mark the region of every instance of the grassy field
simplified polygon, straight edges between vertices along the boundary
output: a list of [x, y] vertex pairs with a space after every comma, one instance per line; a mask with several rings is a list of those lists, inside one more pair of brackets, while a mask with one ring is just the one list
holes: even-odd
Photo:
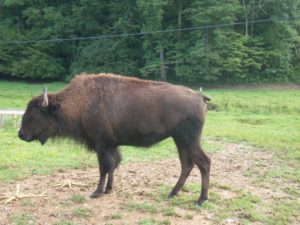
[[[237, 89], [232, 88], [220, 89], [206, 89], [206, 94], [212, 97], [215, 110], [209, 111], [203, 135], [204, 148], [209, 152], [227, 151], [222, 143], [232, 142], [237, 143], [246, 143], [270, 153], [275, 156], [274, 164], [278, 165], [267, 172], [261, 179], [272, 183], [272, 179], [279, 178], [286, 182], [300, 183], [300, 103], [300, 93], [299, 89], [285, 87], [281, 88], [255, 88]], [[94, 154], [83, 151], [82, 147], [68, 140], [51, 141], [42, 147], [37, 143], [27, 143], [20, 141], [17, 137], [17, 131], [12, 125], [13, 121], [6, 119], [6, 127], [0, 130], [0, 182], [12, 182], [29, 176], [33, 174], [43, 174], [66, 168], [85, 168], [98, 166]], [[259, 198], [241, 190], [234, 190], [237, 197], [231, 201], [220, 200], [220, 196], [215, 192], [210, 193], [211, 201], [205, 204], [205, 208], [218, 215], [219, 220], [223, 219], [242, 208], [243, 214], [243, 224], [255, 222], [270, 224], [289, 224], [299, 208], [299, 203], [296, 199], [300, 194], [298, 190], [292, 188], [286, 191], [291, 193], [291, 199], [286, 200], [284, 205], [274, 203], [273, 207], [268, 205], [273, 216], [264, 216], [253, 209], [257, 207], [261, 207]], [[9, 108], [24, 109], [28, 100], [41, 92], [41, 85], [16, 82], [0, 81], [0, 108]], [[125, 163], [136, 162], [150, 162], [162, 159], [178, 157], [173, 141], [169, 139], [148, 149], [140, 149], [129, 147], [123, 147], [122, 152]], [[143, 210], [150, 214], [156, 213], [157, 207], [163, 207], [165, 203], [159, 205], [166, 193], [166, 187], [162, 186], [152, 196], [158, 204], [142, 204], [135, 202], [130, 202], [123, 207], [129, 210]], [[164, 211], [165, 215], [175, 216], [174, 207], [186, 207], [185, 204], [196, 198], [197, 189], [191, 185], [186, 188], [194, 194], [186, 199], [178, 199], [171, 202]], [[47, 84], [49, 92], [62, 89], [65, 84], [61, 83], [51, 83]], [[168, 224], [168, 222], [156, 222], [150, 219], [145, 219], [139, 224]], [[191, 219], [193, 215], [186, 215], [187, 220]], [[199, 210], [194, 206], [188, 205], [191, 209]], [[220, 204], [226, 205], [225, 209], [220, 208]], [[217, 188], [234, 189], [226, 186]], [[252, 170], [244, 176], [251, 176]], [[122, 215], [114, 215], [114, 217], [122, 217]], [[80, 214], [78, 209], [74, 214]]]
[[213, 98], [213, 103], [216, 104], [216, 110], [209, 113], [205, 131], [205, 135], [226, 138], [239, 141], [246, 141], [252, 144], [264, 147], [272, 151], [280, 150], [286, 153], [294, 159], [300, 159], [299, 151], [300, 147], [300, 117], [300, 106], [299, 102], [300, 98], [300, 90], [279, 89], [275, 90], [269, 89], [223, 89], [219, 90], [209, 90], [208, 92]]

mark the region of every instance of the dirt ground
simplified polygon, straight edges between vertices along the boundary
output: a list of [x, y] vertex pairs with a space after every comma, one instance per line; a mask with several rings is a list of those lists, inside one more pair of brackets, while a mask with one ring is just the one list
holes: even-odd
[[[0, 204], [0, 224], [23, 224], [22, 220], [26, 224], [139, 224], [151, 224], [140, 222], [144, 219], [164, 221], [165, 217], [170, 221], [162, 224], [214, 224], [213, 213], [209, 210], [204, 208], [195, 212], [181, 207], [176, 207], [176, 216], [166, 216], [158, 212], [152, 213], [139, 210], [128, 210], [126, 204], [133, 202], [156, 203], [149, 193], [155, 193], [160, 185], [173, 186], [177, 181], [180, 171], [180, 164], [177, 158], [147, 163], [134, 163], [122, 164], [115, 174], [114, 193], [104, 195], [97, 199], [88, 199], [89, 194], [93, 191], [98, 181], [98, 168], [92, 168], [69, 170], [62, 170], [50, 175], [34, 175], [24, 180], [13, 183], [5, 183], [0, 185], [0, 194], [16, 192], [16, 184], [20, 185], [21, 192], [26, 193], [39, 194], [46, 191], [47, 197], [30, 198], [18, 200], [5, 204]], [[257, 177], [263, 174], [274, 166], [273, 156], [269, 153], [243, 144], [228, 143], [224, 150], [209, 154], [212, 160], [211, 179], [212, 185], [212, 189], [223, 198], [232, 198], [237, 194], [230, 189], [219, 188], [219, 186], [227, 186], [248, 191], [257, 196], [264, 202], [277, 198], [284, 198], [287, 194], [283, 191], [285, 186], [297, 184], [281, 184], [279, 188], [271, 188], [269, 183], [257, 182]], [[61, 183], [69, 178], [76, 183], [84, 184], [87, 186], [78, 186], [74, 184], [71, 188], [65, 187], [61, 190], [55, 189], [55, 184]], [[200, 182], [200, 175], [198, 169], [194, 168], [186, 183], [194, 183]], [[241, 224], [237, 218], [229, 218], [221, 222], [225, 224]], [[276, 187], [277, 183], [282, 183], [279, 178], [272, 181], [272, 186]], [[79, 195], [84, 197], [84, 201], [76, 200]], [[250, 171], [255, 175], [249, 176], [245, 175]], [[179, 195], [189, 195], [186, 190]], [[165, 202], [169, 201], [165, 195]]]

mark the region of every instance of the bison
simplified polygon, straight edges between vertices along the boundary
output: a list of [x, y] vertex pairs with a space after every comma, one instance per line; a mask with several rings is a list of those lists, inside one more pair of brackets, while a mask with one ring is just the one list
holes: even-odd
[[[185, 87], [163, 82], [150, 81], [111, 74], [83, 74], [75, 77], [65, 89], [56, 93], [48, 93], [45, 89], [42, 94], [31, 99], [22, 118], [22, 123], [18, 135], [20, 139], [28, 142], [37, 140], [43, 145], [49, 138], [62, 137], [72, 138], [87, 146], [89, 150], [96, 152], [99, 164], [100, 179], [97, 187], [90, 197], [95, 198], [104, 193], [111, 193], [113, 185], [114, 171], [118, 166], [121, 160], [121, 156], [118, 147], [123, 145], [148, 147], [166, 138], [172, 137], [177, 147], [181, 164], [181, 173], [178, 181], [168, 196], [172, 197], [178, 193], [195, 165], [199, 168], [202, 180], [201, 194], [196, 203], [200, 205], [207, 199], [208, 193], [210, 169], [210, 159], [204, 152], [200, 144], [200, 136], [204, 125], [206, 110], [206, 103], [210, 98]], [[105, 182], [108, 174], [106, 187]]]

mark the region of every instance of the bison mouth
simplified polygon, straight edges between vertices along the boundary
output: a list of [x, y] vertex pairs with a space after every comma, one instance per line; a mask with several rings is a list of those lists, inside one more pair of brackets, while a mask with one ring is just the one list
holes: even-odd
[[39, 136], [33, 136], [29, 138], [28, 138], [24, 141], [30, 142], [34, 141], [38, 141], [42, 144], [40, 145], [44, 145], [46, 143], [47, 139], [45, 136], [41, 135]]
[[35, 140], [35, 137], [34, 136], [30, 136], [26, 138], [21, 139], [27, 142], [31, 142]]
[[20, 130], [18, 134], [18, 137], [22, 140], [28, 142], [30, 142], [36, 139], [34, 138], [36, 137], [27, 135], [25, 133]]
[[27, 142], [31, 142], [37, 140], [42, 144], [40, 145], [44, 145], [46, 142], [47, 141], [47, 137], [41, 133], [42, 134], [36, 135], [28, 136], [24, 134], [24, 133], [20, 131], [18, 135], [20, 139], [25, 141]]

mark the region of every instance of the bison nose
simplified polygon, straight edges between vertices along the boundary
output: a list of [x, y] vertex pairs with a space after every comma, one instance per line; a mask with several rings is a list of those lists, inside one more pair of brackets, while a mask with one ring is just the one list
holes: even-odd
[[23, 140], [24, 140], [24, 133], [20, 130], [18, 133], [18, 137]]

